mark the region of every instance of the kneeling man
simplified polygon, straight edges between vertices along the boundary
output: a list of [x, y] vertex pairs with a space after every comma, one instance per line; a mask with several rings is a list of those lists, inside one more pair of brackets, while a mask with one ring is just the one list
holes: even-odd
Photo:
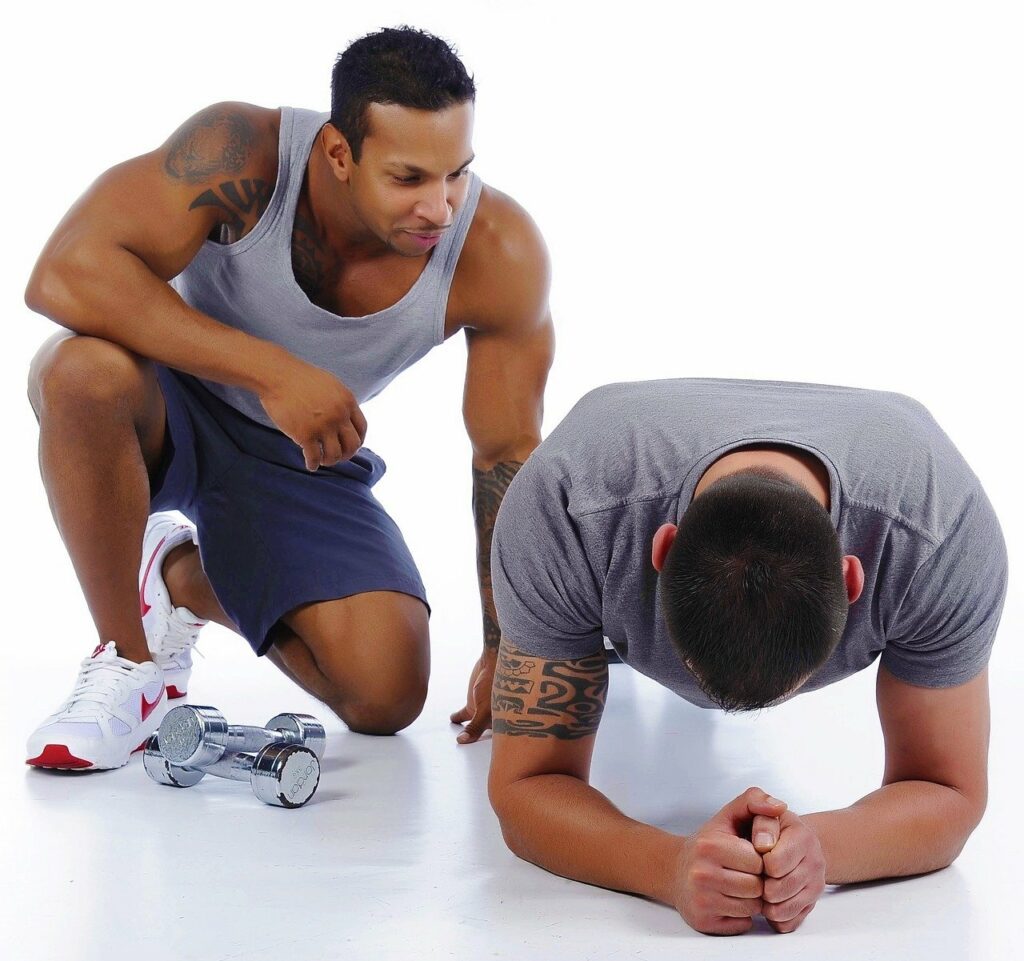
[[[493, 688], [493, 751], [489, 791], [506, 840], [513, 852], [551, 871], [603, 887], [635, 892], [674, 906], [691, 926], [706, 933], [742, 934], [761, 913], [778, 932], [793, 931], [810, 912], [825, 885], [920, 873], [946, 866], [957, 856], [985, 810], [989, 716], [986, 666], [1005, 596], [1008, 563], [999, 524], [978, 479], [924, 407], [904, 395], [808, 384], [688, 379], [604, 386], [585, 396], [531, 457], [509, 488], [495, 526], [491, 570], [502, 638]], [[840, 680], [879, 659], [877, 701], [885, 742], [883, 786], [843, 810], [798, 815], [758, 788], [734, 799], [691, 837], [680, 837], [627, 818], [587, 782], [608, 683], [605, 637], [624, 661], [699, 707], [752, 711]]]

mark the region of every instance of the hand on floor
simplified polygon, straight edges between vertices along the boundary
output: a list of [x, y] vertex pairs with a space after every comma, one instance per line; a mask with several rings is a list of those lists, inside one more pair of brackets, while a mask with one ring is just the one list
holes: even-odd
[[465, 724], [465, 729], [458, 736], [456, 741], [460, 744], [472, 743], [478, 740], [483, 733], [491, 727], [491, 693], [497, 658], [497, 650], [485, 648], [472, 670], [469, 682], [466, 706], [451, 715], [450, 719], [452, 723]]

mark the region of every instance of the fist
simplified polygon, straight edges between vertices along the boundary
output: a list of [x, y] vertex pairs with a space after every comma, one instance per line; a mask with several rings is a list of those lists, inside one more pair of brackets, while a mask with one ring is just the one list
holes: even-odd
[[694, 929], [706, 934], [731, 935], [745, 933], [752, 925], [752, 917], [763, 912], [764, 868], [763, 858], [743, 835], [756, 815], [778, 818], [785, 810], [785, 805], [758, 788], [750, 788], [723, 808], [693, 835], [687, 838], [677, 864], [673, 885], [674, 903], [681, 916]]
[[796, 815], [787, 811], [780, 817], [778, 841], [771, 850], [763, 854], [764, 874], [762, 913], [770, 925], [779, 933], [793, 932], [808, 915], [825, 888], [825, 860], [817, 834]]

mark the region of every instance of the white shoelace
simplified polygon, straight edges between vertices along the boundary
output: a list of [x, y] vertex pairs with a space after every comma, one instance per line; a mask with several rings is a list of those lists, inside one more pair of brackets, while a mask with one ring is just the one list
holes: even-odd
[[98, 717], [107, 713], [89, 705], [96, 704], [109, 708], [120, 702], [134, 677], [134, 670], [138, 665], [119, 656], [99, 656], [86, 658], [82, 661], [80, 673], [72, 693], [58, 713], [87, 717]]
[[174, 612], [168, 620], [168, 629], [164, 636], [159, 643], [159, 655], [164, 658], [190, 650], [194, 650], [200, 657], [204, 657], [196, 644], [200, 628], [185, 622]]

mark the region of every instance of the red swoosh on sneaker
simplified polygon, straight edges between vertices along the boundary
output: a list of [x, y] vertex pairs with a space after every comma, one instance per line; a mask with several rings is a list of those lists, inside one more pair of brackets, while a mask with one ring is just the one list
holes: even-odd
[[158, 544], [151, 554], [145, 570], [140, 588], [140, 610], [143, 617], [151, 610], [151, 606], [145, 601], [145, 588], [154, 562], [168, 535], [165, 535]]
[[161, 688], [154, 700], [151, 702], [147, 701], [145, 694], [141, 692], [141, 721], [145, 721], [148, 717], [159, 704], [163, 696], [165, 689], [161, 684]]

